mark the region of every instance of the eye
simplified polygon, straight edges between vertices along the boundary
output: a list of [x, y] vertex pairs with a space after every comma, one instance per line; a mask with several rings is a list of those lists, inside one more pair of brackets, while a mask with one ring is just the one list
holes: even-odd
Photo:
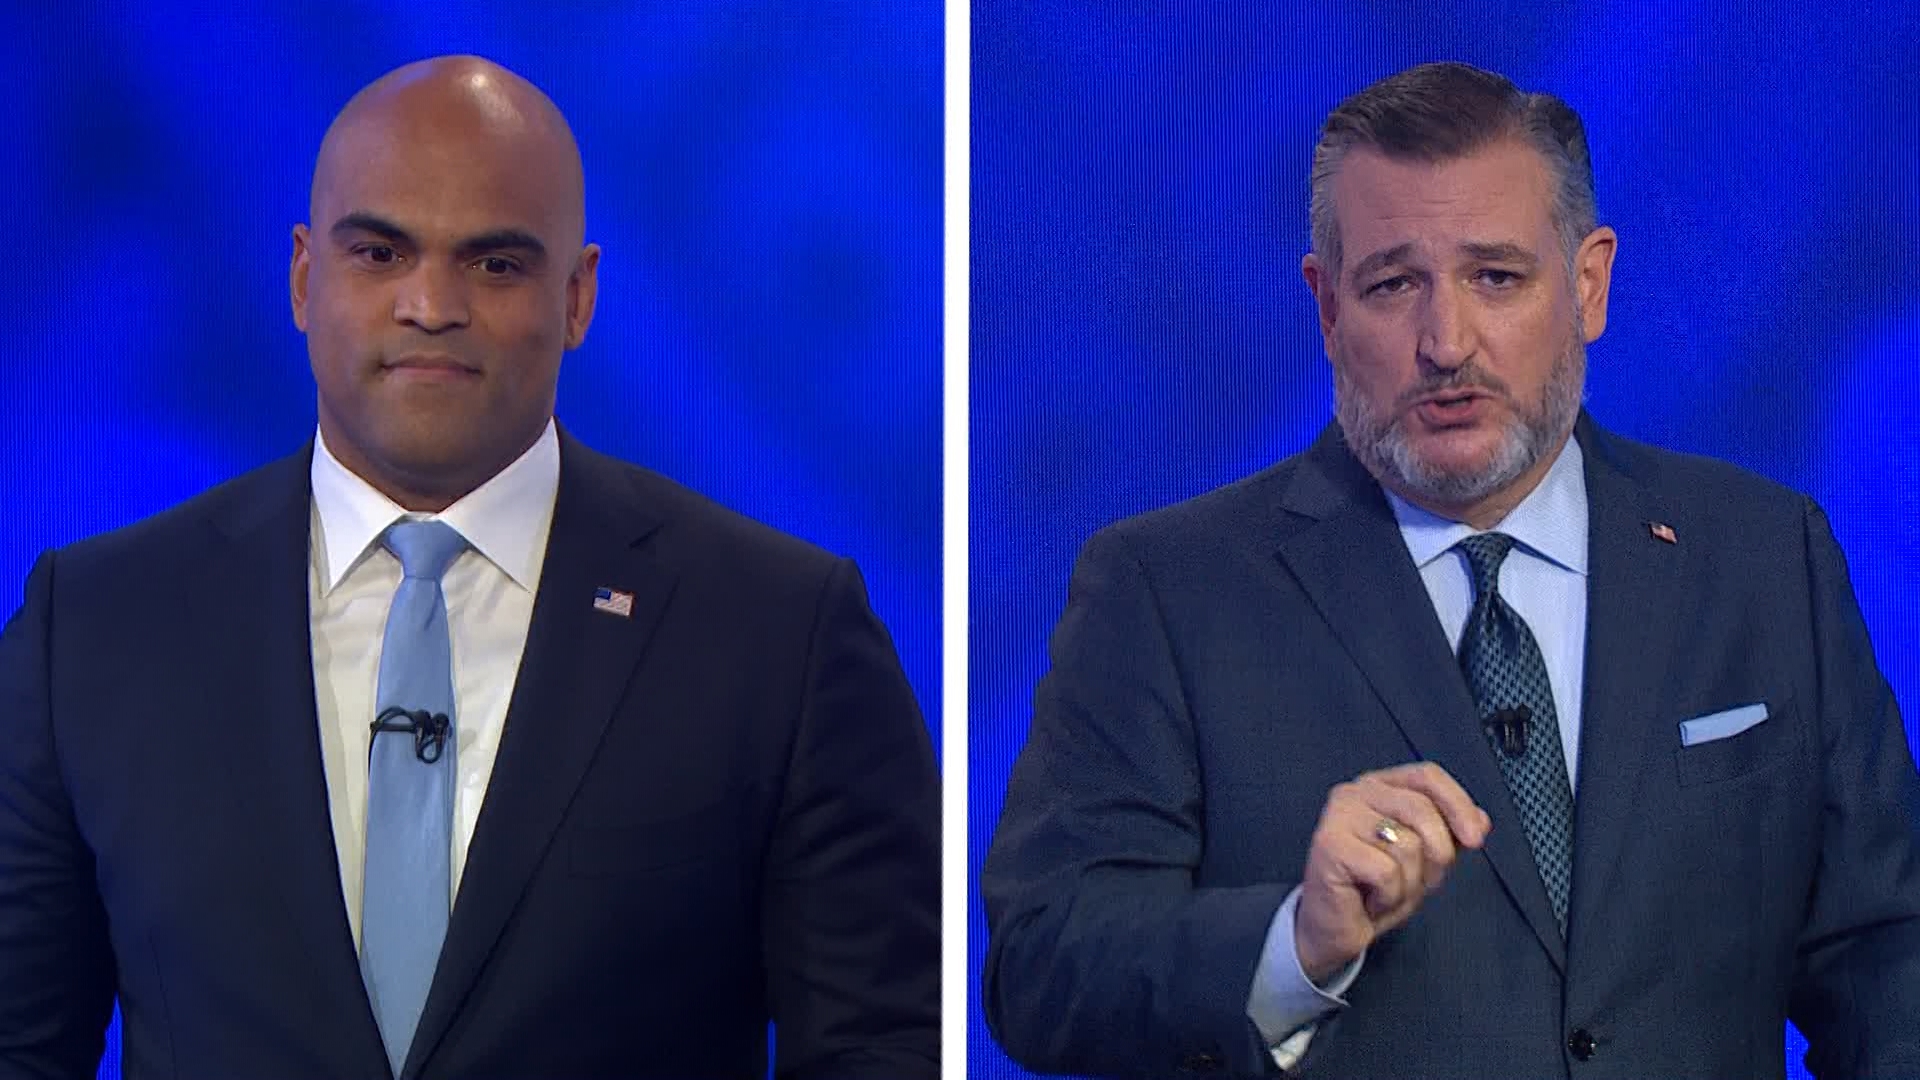
[[1390, 296], [1402, 293], [1411, 288], [1413, 283], [1411, 277], [1407, 275], [1398, 275], [1373, 284], [1366, 289], [1363, 295], [1370, 296]]
[[1494, 268], [1487, 268], [1480, 271], [1477, 276], [1483, 283], [1496, 288], [1507, 288], [1518, 284], [1521, 280], [1521, 276], [1513, 271]]
[[369, 243], [356, 246], [352, 250], [352, 254], [365, 261], [382, 266], [391, 265], [399, 261], [400, 255], [392, 245], [384, 243]]
[[521, 267], [513, 260], [503, 256], [488, 256], [480, 259], [474, 264], [488, 276], [495, 277], [504, 277], [518, 272]]

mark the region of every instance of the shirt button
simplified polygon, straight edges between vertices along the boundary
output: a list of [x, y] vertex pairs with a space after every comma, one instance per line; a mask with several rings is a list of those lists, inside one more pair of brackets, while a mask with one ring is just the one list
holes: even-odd
[[1574, 1058], [1579, 1061], [1587, 1061], [1593, 1057], [1597, 1048], [1597, 1043], [1593, 1035], [1587, 1030], [1583, 1028], [1573, 1030], [1568, 1040], [1568, 1048]]

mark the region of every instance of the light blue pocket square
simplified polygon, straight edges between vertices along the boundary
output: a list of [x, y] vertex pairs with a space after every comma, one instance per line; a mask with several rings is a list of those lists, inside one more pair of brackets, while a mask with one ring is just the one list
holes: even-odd
[[1680, 722], [1679, 727], [1682, 746], [1688, 747], [1723, 739], [1739, 734], [1768, 719], [1768, 711], [1765, 704], [1751, 704]]

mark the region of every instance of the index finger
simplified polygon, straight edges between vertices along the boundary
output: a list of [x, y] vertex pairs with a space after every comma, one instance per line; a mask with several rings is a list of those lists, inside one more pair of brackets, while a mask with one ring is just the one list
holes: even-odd
[[1425, 795], [1438, 809], [1456, 838], [1465, 846], [1478, 848], [1491, 828], [1490, 818], [1457, 781], [1440, 766], [1429, 761], [1399, 766], [1373, 773], [1372, 777], [1392, 786], [1415, 791]]

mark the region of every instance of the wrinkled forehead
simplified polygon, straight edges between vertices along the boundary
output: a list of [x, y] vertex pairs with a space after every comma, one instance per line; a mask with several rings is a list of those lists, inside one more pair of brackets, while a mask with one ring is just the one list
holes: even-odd
[[516, 227], [537, 234], [557, 251], [580, 245], [583, 224], [577, 151], [565, 129], [490, 95], [452, 98], [419, 94], [350, 106], [325, 137], [316, 167], [311, 210], [315, 229], [325, 230], [347, 214], [370, 213], [429, 238]]
[[1335, 217], [1340, 231], [1344, 262], [1351, 264], [1377, 250], [1409, 244], [1432, 255], [1468, 244], [1514, 244], [1533, 249], [1553, 242], [1551, 174], [1540, 153], [1517, 141], [1500, 141], [1461, 157], [1433, 162], [1392, 157], [1371, 148], [1355, 148], [1342, 162], [1332, 184]]

